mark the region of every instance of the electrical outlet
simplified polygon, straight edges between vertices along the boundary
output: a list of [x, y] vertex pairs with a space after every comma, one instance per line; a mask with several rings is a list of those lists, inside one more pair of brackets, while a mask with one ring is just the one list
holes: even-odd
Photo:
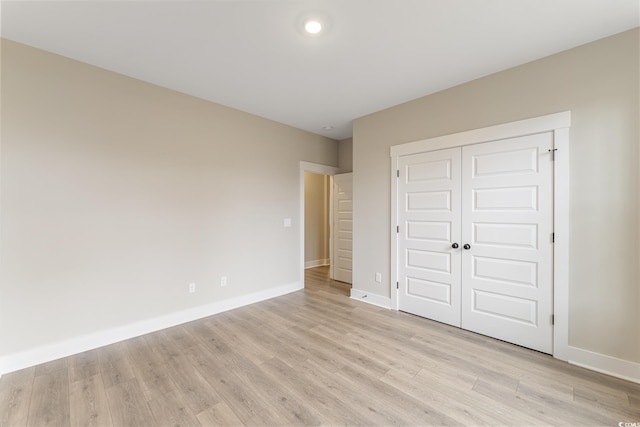
[[189, 293], [195, 293], [196, 291], [196, 284], [194, 283], [190, 283], [189, 286]]
[[223, 286], [227, 286], [227, 278], [226, 276], [222, 276], [220, 280], [220, 286], [225, 287]]
[[382, 274], [378, 272], [376, 272], [375, 275], [375, 280], [377, 283], [381, 283], [382, 281]]

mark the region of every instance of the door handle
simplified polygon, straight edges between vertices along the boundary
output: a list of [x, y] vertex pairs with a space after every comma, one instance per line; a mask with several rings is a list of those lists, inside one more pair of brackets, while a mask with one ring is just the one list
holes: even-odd
[[463, 248], [466, 250], [468, 250], [472, 247], [468, 244], [464, 244]]
[[458, 243], [454, 243], [450, 246], [454, 249], [457, 249], [459, 247]]

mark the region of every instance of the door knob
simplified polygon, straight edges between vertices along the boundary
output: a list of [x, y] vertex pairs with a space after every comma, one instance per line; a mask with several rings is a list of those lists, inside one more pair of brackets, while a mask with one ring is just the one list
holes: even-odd
[[468, 250], [472, 247], [468, 244], [464, 244], [463, 248], [466, 250]]
[[457, 249], [459, 247], [458, 243], [453, 243], [452, 246], [453, 249]]

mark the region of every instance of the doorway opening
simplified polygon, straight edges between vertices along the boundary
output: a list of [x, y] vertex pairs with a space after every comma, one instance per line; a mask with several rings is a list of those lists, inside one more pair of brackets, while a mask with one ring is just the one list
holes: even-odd
[[331, 235], [331, 189], [332, 181], [331, 176], [304, 171], [304, 243], [305, 269], [331, 265], [331, 255], [330, 251]]
[[307, 289], [318, 289], [318, 285], [349, 296], [351, 287], [352, 213], [352, 183], [351, 174], [337, 174], [338, 168], [304, 162], [300, 162], [300, 211], [301, 225], [300, 234], [301, 238], [300, 251], [300, 276]]

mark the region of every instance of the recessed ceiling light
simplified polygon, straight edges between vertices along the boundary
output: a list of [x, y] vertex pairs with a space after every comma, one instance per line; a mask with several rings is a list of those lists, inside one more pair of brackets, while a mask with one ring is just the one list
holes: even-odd
[[323, 126], [322, 129], [326, 131], [330, 131], [334, 129], [334, 127], [330, 125], [325, 125], [327, 126]]
[[304, 26], [306, 32], [310, 34], [315, 35], [320, 33], [322, 29], [322, 25], [321, 22], [315, 19], [309, 19], [305, 21]]

